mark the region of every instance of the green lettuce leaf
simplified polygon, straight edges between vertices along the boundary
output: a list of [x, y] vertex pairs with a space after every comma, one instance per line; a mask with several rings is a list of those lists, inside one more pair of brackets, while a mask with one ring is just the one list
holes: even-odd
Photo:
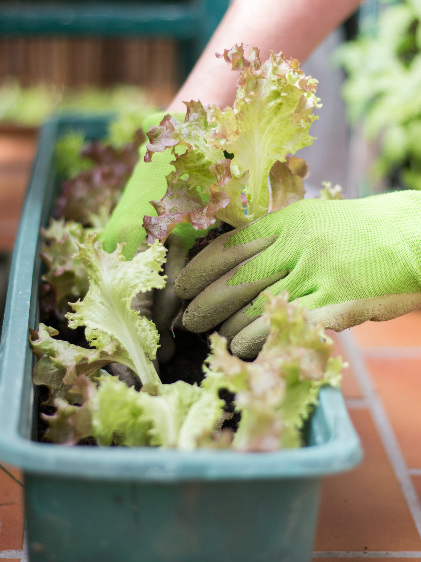
[[223, 57], [239, 75], [237, 95], [233, 106], [222, 109], [215, 106], [203, 107], [200, 102], [186, 102], [187, 113], [183, 123], [168, 114], [159, 125], [148, 132], [149, 141], [145, 160], [150, 161], [153, 154], [170, 148], [175, 158], [173, 165], [176, 170], [167, 177], [168, 191], [162, 200], [151, 202], [157, 212], [158, 217], [145, 217], [144, 225], [150, 240], [165, 239], [177, 223], [190, 222], [197, 229], [206, 228], [220, 219], [235, 227], [243, 226], [271, 211], [277, 210], [304, 196], [303, 178], [307, 175], [307, 167], [302, 159], [290, 159], [289, 155], [312, 143], [313, 139], [309, 134], [309, 128], [316, 117], [311, 111], [321, 105], [315, 94], [317, 81], [304, 75], [297, 60], [286, 60], [283, 55], [272, 53], [268, 61], [261, 63], [258, 49], [253, 49], [249, 58], [244, 55], [244, 45], [236, 45], [233, 49], [225, 51]]
[[[233, 176], [246, 178], [245, 187], [248, 202], [245, 217], [242, 224], [232, 225], [237, 227], [252, 221], [267, 213], [269, 209], [278, 210], [271, 202], [277, 198], [277, 186], [272, 186], [272, 195], [268, 187], [268, 176], [273, 166], [277, 161], [285, 163], [287, 154], [294, 154], [298, 150], [311, 144], [314, 139], [309, 134], [310, 126], [317, 117], [312, 112], [314, 108], [320, 107], [320, 101], [315, 95], [317, 81], [304, 75], [297, 60], [286, 60], [282, 53], [278, 54], [271, 52], [269, 59], [262, 64], [259, 55], [259, 50], [255, 47], [247, 60], [244, 53], [244, 45], [236, 45], [230, 50], [226, 50], [222, 56], [231, 65], [233, 70], [240, 70], [239, 85], [233, 107], [222, 110], [214, 105], [209, 110], [209, 119], [213, 126], [213, 138], [215, 143], [225, 151], [233, 155], [231, 170]], [[239, 194], [231, 191], [229, 184], [224, 189], [233, 198], [238, 198]]]
[[223, 406], [224, 402], [212, 393], [206, 392], [203, 388], [188, 384], [183, 381], [177, 381], [176, 383], [160, 386], [158, 396], [152, 396], [144, 397], [144, 404], [146, 412], [154, 419], [154, 426], [151, 432], [152, 436], [151, 444], [188, 450], [195, 448], [197, 439], [205, 433], [211, 434], [218, 421], [223, 415]]
[[34, 368], [33, 375], [34, 384], [46, 386], [49, 390], [48, 404], [52, 404], [56, 398], [70, 400], [69, 391], [80, 375], [85, 375], [92, 379], [98, 377], [98, 370], [110, 363], [117, 362], [124, 364], [132, 369], [133, 365], [125, 350], [120, 348], [111, 342], [102, 350], [81, 347], [55, 338], [58, 334], [57, 330], [40, 323], [38, 332], [31, 330], [31, 345], [35, 354], [39, 359]]
[[107, 376], [101, 381], [92, 405], [93, 417], [93, 434], [100, 445], [107, 446], [113, 444], [128, 446], [155, 446], [177, 448], [184, 450], [190, 450], [196, 447], [199, 439], [205, 434], [211, 434], [219, 419], [223, 417], [223, 402], [214, 393], [181, 381], [156, 387], [154, 395], [144, 391], [137, 392], [133, 387], [129, 388], [125, 384], [114, 377]]
[[48, 427], [44, 435], [45, 439], [52, 442], [70, 445], [76, 444], [81, 440], [92, 436], [93, 430], [93, 420], [92, 409], [96, 392], [96, 385], [91, 382], [87, 376], [80, 375], [75, 381], [70, 390], [79, 397], [80, 405], [74, 405], [66, 400], [58, 397], [53, 401], [56, 409], [53, 415], [42, 414], [42, 418], [48, 423]]
[[52, 219], [48, 227], [42, 231], [44, 241], [41, 251], [41, 257], [48, 268], [42, 279], [54, 291], [55, 305], [61, 308], [69, 301], [73, 301], [85, 295], [88, 289], [88, 277], [84, 264], [74, 256], [78, 251], [78, 244], [82, 244], [90, 231], [85, 229], [82, 224], [72, 221], [56, 220]]
[[143, 384], [160, 382], [152, 362], [155, 358], [159, 339], [159, 335], [154, 324], [131, 308], [132, 299], [140, 292], [144, 293], [154, 288], [164, 288], [165, 278], [161, 273], [167, 250], [158, 242], [128, 261], [123, 257], [123, 246], [119, 245], [112, 255], [104, 251], [100, 242], [95, 242], [95, 235], [89, 235], [76, 256], [85, 266], [89, 276], [89, 290], [84, 299], [70, 304], [74, 311], [66, 315], [70, 328], [85, 327], [85, 336], [90, 345], [100, 350], [107, 350], [110, 346], [114, 350], [124, 350], [118, 362], [125, 364], [137, 374]]
[[149, 442], [149, 432], [151, 428], [151, 421], [143, 416], [143, 407], [139, 398], [140, 394], [133, 387], [129, 387], [123, 382], [114, 377], [109, 376], [103, 378], [94, 399], [92, 426], [92, 433], [99, 445], [104, 446], [114, 445], [135, 446], [147, 446]]
[[316, 404], [319, 389], [323, 384], [339, 385], [342, 360], [331, 356], [333, 343], [324, 333], [322, 327], [308, 323], [304, 311], [295, 304], [288, 302], [288, 295], [284, 294], [276, 297], [267, 292], [268, 301], [264, 312], [270, 325], [269, 335], [260, 353], [254, 361], [248, 362], [233, 356], [228, 352], [226, 339], [217, 334], [211, 336], [212, 352], [207, 360], [206, 377], [203, 383], [203, 387], [217, 393], [224, 387], [235, 394], [235, 403], [241, 414], [241, 420], [232, 445], [234, 449], [252, 451], [266, 451], [275, 450], [281, 447], [295, 447], [302, 444], [301, 428]]

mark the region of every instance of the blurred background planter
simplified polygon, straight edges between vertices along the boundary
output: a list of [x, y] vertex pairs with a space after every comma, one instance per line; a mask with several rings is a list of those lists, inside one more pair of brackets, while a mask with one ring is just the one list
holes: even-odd
[[360, 196], [396, 189], [421, 189], [421, 153], [419, 149], [421, 130], [421, 9], [417, 0], [369, 0], [362, 5], [358, 14], [358, 33], [338, 48], [333, 58], [345, 71], [343, 94], [351, 133], [350, 154], [350, 183], [356, 186]]

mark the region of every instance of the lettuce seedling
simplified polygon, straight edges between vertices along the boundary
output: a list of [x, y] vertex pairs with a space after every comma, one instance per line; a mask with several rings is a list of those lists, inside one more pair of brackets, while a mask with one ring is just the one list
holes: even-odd
[[223, 409], [224, 402], [213, 393], [195, 385], [191, 385], [183, 381], [178, 381], [172, 384], [163, 384], [158, 387], [155, 394], [135, 391], [114, 377], [106, 377], [101, 381], [92, 405], [92, 434], [100, 445], [118, 444], [128, 446], [158, 446], [190, 450], [196, 448], [198, 440], [205, 434], [211, 434], [214, 428], [224, 416]]
[[74, 258], [78, 251], [78, 245], [84, 242], [90, 231], [84, 228], [82, 224], [74, 221], [56, 220], [52, 219], [47, 229], [42, 229], [43, 243], [40, 255], [48, 270], [42, 277], [44, 284], [44, 291], [48, 290], [53, 292], [55, 308], [61, 310], [67, 308], [68, 301], [73, 301], [85, 295], [89, 285], [86, 269], [79, 259]]
[[263, 311], [270, 328], [268, 337], [262, 349], [254, 361], [250, 362], [231, 355], [228, 350], [226, 339], [216, 333], [211, 336], [211, 352], [205, 368], [206, 377], [203, 383], [204, 387], [217, 393], [224, 387], [235, 394], [235, 405], [241, 413], [241, 420], [237, 431], [233, 437], [232, 447], [237, 450], [252, 451], [267, 451], [302, 445], [301, 428], [316, 404], [320, 387], [327, 384], [338, 386], [341, 377], [340, 372], [343, 365], [341, 359], [332, 357], [333, 342], [326, 336], [321, 326], [310, 324], [307, 320], [305, 310], [299, 308], [298, 303], [290, 303], [288, 294], [284, 293], [276, 297], [267, 291], [266, 296], [268, 300]]
[[159, 201], [152, 202], [159, 216], [143, 218], [150, 242], [156, 239], [164, 240], [176, 225], [188, 221], [197, 229], [206, 229], [219, 219], [235, 227], [244, 226], [269, 212], [278, 210], [304, 196], [303, 178], [308, 174], [307, 165], [303, 160], [292, 156], [297, 150], [311, 144], [313, 140], [309, 133], [310, 126], [316, 118], [312, 109], [320, 107], [320, 101], [316, 94], [317, 81], [303, 73], [297, 60], [288, 60], [281, 54], [271, 53], [269, 59], [262, 63], [257, 48], [253, 48], [249, 57], [244, 56], [245, 45], [237, 45], [220, 55], [236, 71], [240, 72], [236, 97], [233, 106], [222, 109], [212, 105], [205, 107], [198, 101], [186, 102], [187, 112], [183, 124], [168, 114], [159, 125], [148, 132], [149, 141], [145, 160], [150, 161], [155, 153], [170, 149], [174, 156], [174, 172], [167, 176], [168, 188], [165, 196]]
[[[160, 338], [155, 324], [133, 309], [134, 297], [165, 286], [165, 276], [161, 273], [167, 252], [162, 243], [177, 224], [189, 223], [197, 230], [204, 230], [221, 220], [235, 227], [243, 226], [269, 212], [283, 208], [304, 196], [303, 178], [307, 175], [307, 163], [291, 154], [313, 142], [308, 130], [315, 118], [311, 110], [321, 105], [315, 94], [316, 81], [304, 75], [297, 62], [272, 53], [268, 61], [261, 63], [258, 49], [253, 49], [248, 59], [241, 44], [221, 55], [240, 74], [237, 96], [232, 108], [203, 107], [200, 102], [186, 102], [187, 114], [183, 124], [170, 115], [149, 132], [148, 161], [156, 151], [172, 150], [174, 171], [167, 177], [168, 189], [162, 200], [153, 202], [158, 217], [145, 217], [144, 225], [148, 231], [150, 246], [127, 262], [120, 244], [113, 253], [107, 253], [86, 226], [92, 226], [92, 214], [81, 220], [83, 226], [71, 225], [71, 235], [64, 235], [64, 224], [55, 222], [49, 234], [67, 250], [63, 257], [58, 249], [50, 252], [55, 273], [66, 281], [72, 266], [77, 266], [76, 278], [85, 286], [74, 290], [82, 298], [69, 304], [72, 310], [66, 314], [69, 328], [84, 328], [89, 348], [56, 339], [57, 331], [41, 324], [38, 333], [32, 331], [32, 346], [39, 359], [34, 372], [34, 383], [50, 388], [48, 404], [56, 407], [55, 414], [43, 417], [49, 422], [45, 437], [53, 442], [76, 443], [87, 437], [94, 437], [99, 445], [172, 447], [188, 450], [201, 446], [229, 447], [243, 451], [267, 451], [301, 445], [301, 428], [317, 401], [318, 391], [323, 384], [338, 384], [342, 361], [331, 357], [332, 345], [321, 328], [307, 323], [305, 312], [288, 302], [288, 295], [269, 296], [264, 315], [270, 326], [269, 336], [255, 361], [244, 361], [229, 354], [226, 340], [215, 333], [211, 338], [211, 353], [204, 367], [205, 378], [199, 387], [182, 381], [162, 385], [154, 365]], [[141, 380], [140, 392], [102, 369], [113, 361], [125, 365]], [[240, 414], [237, 431], [220, 431], [226, 417], [221, 391], [232, 392], [234, 406]], [[83, 195], [93, 179], [88, 172], [73, 184]], [[338, 197], [338, 191], [327, 186], [321, 197]], [[100, 161], [109, 153], [99, 150]], [[54, 274], [50, 268], [48, 279], [53, 282]], [[128, 170], [125, 162], [120, 177]], [[72, 189], [64, 194], [71, 199]], [[78, 251], [71, 256], [76, 243]]]
[[[306, 318], [305, 311], [288, 302], [288, 294], [275, 297], [268, 293], [265, 316], [270, 326], [269, 336], [257, 358], [251, 362], [242, 360], [229, 354], [226, 339], [215, 333], [211, 337], [211, 351], [204, 367], [205, 378], [199, 386], [180, 381], [170, 384], [150, 385], [139, 391], [99, 369], [100, 363], [92, 358], [91, 367], [94, 376], [81, 370], [71, 386], [61, 386], [53, 402], [57, 411], [52, 415], [43, 417], [49, 422], [46, 438], [59, 443], [77, 443], [81, 438], [94, 437], [99, 445], [146, 446], [174, 448], [190, 450], [200, 447], [231, 448], [235, 450], [260, 452], [302, 446], [302, 427], [317, 402], [320, 387], [327, 384], [339, 385], [342, 362], [340, 358], [331, 358], [333, 342], [324, 334], [320, 326], [311, 325]], [[234, 397], [234, 406], [241, 415], [236, 433], [229, 429], [221, 431], [224, 421], [229, 415], [225, 413], [220, 391], [230, 391]], [[79, 368], [87, 367], [86, 361], [82, 361]]]
[[[158, 241], [128, 262], [123, 255], [123, 246], [119, 245], [112, 255], [104, 251], [101, 243], [95, 240], [95, 234], [89, 234], [83, 244], [79, 244], [79, 253], [74, 257], [84, 264], [89, 280], [89, 289], [84, 299], [70, 304], [73, 311], [66, 314], [70, 328], [84, 327], [86, 338], [91, 348], [87, 349], [64, 342], [58, 343], [50, 337], [56, 335], [56, 331], [41, 326], [40, 335], [34, 335], [32, 344], [35, 349], [49, 357], [57, 369], [65, 369], [65, 383], [72, 383], [75, 376], [92, 371], [92, 366], [101, 367], [110, 362], [117, 362], [127, 366], [138, 376], [143, 385], [161, 383], [153, 363], [155, 358], [159, 340], [159, 335], [154, 323], [131, 308], [131, 303], [137, 294], [164, 287], [166, 278], [162, 274], [162, 267], [165, 260], [166, 250]], [[38, 376], [42, 378], [41, 367], [37, 366]], [[47, 370], [52, 368], [45, 366]]]

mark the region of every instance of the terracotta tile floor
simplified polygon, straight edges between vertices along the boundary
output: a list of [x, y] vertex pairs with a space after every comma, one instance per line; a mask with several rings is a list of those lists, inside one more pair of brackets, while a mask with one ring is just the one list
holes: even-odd
[[36, 148], [36, 132], [32, 130], [17, 132], [4, 132], [0, 131], [0, 252], [8, 252], [12, 249], [17, 230], [20, 211], [24, 198], [32, 162]]
[[334, 334], [338, 352], [351, 364], [344, 375], [343, 391], [351, 417], [362, 441], [365, 457], [361, 465], [354, 471], [327, 479], [324, 483], [315, 545], [314, 560], [374, 559], [378, 560], [421, 560], [421, 417], [420, 413], [421, 387], [421, 312], [417, 311], [403, 317], [384, 323], [367, 323], [340, 334]]
[[[323, 562], [372, 559], [378, 562], [421, 562], [421, 311], [384, 323], [367, 323], [338, 335], [331, 334], [336, 343], [337, 352], [350, 363], [344, 375], [343, 391], [350, 414], [363, 443], [365, 458], [361, 465], [352, 472], [326, 479], [323, 485], [321, 503], [314, 549], [314, 561]], [[29, 164], [34, 152], [34, 139], [19, 141], [0, 134], [0, 251], [7, 252], [12, 245], [22, 198], [29, 171]], [[22, 501], [21, 472], [11, 467], [4, 467], [10, 473], [0, 470], [0, 561], [13, 562], [27, 560], [24, 547], [24, 519]]]

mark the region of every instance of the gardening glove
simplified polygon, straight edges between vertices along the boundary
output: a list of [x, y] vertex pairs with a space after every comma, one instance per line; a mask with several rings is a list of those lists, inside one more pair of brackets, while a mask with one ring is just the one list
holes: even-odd
[[232, 353], [245, 358], [255, 357], [266, 339], [268, 327], [265, 317], [261, 317], [265, 297], [262, 293], [267, 287], [275, 295], [288, 290], [290, 301], [298, 299], [299, 304], [308, 310], [308, 318], [313, 322], [320, 322], [324, 327], [338, 331], [369, 320], [387, 320], [421, 307], [421, 191], [402, 191], [355, 200], [301, 200], [281, 210], [268, 214], [248, 226], [220, 236], [189, 263], [176, 280], [175, 291], [180, 298], [193, 299], [185, 311], [182, 324], [189, 330], [195, 332], [207, 331], [223, 323], [219, 331], [229, 339]]
[[[145, 162], [146, 142], [140, 149], [138, 162], [118, 204], [104, 230], [102, 236], [103, 248], [110, 253], [115, 250], [117, 243], [125, 242], [124, 253], [126, 259], [132, 259], [137, 250], [146, 246], [146, 232], [142, 225], [144, 216], [156, 216], [156, 212], [150, 203], [151, 200], [159, 200], [164, 196], [167, 189], [167, 182], [166, 177], [174, 168], [170, 165], [174, 158], [170, 150], [154, 153], [151, 162]], [[131, 304], [144, 315], [152, 317], [160, 334], [161, 344], [158, 350], [158, 358], [160, 362], [164, 363], [170, 360], [174, 352], [175, 347], [171, 333], [171, 325], [180, 309], [181, 303], [174, 293], [173, 286], [175, 278], [184, 266], [188, 246], [192, 244], [191, 238], [193, 229], [188, 229], [188, 225], [179, 225], [169, 237], [167, 244], [168, 248], [167, 260], [164, 273], [168, 276], [165, 288], [153, 295], [141, 295], [137, 302]], [[159, 125], [166, 113], [160, 113], [151, 116], [145, 120], [143, 127], [145, 133], [153, 126]], [[177, 119], [184, 120], [184, 114], [173, 114]]]
[[[138, 162], [118, 204], [112, 214], [103, 232], [102, 237], [103, 246], [106, 251], [111, 252], [115, 250], [117, 243], [125, 242], [124, 253], [126, 259], [131, 259], [146, 236], [146, 232], [142, 225], [144, 216], [156, 216], [156, 211], [149, 202], [153, 200], [159, 200], [165, 195], [167, 188], [166, 176], [173, 170], [171, 162], [175, 158], [169, 149], [161, 153], [155, 152], [150, 163], [145, 162], [146, 143], [140, 147]], [[144, 121], [143, 129], [145, 133], [153, 126], [159, 125], [166, 113], [159, 113], [150, 116]], [[173, 114], [178, 119], [184, 120], [184, 114]]]

